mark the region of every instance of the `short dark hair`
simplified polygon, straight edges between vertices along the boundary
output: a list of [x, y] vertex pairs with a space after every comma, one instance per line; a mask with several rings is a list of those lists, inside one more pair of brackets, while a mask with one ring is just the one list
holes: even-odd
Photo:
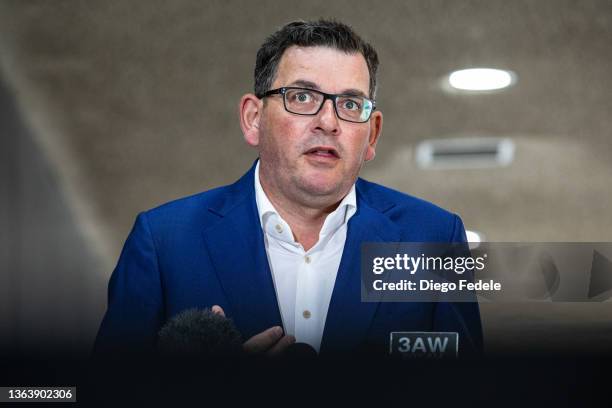
[[374, 100], [376, 92], [376, 77], [379, 61], [375, 49], [368, 43], [363, 40], [347, 25], [334, 20], [327, 20], [321, 19], [317, 21], [296, 21], [288, 23], [269, 36], [258, 50], [254, 74], [254, 93], [261, 98], [265, 92], [269, 90], [276, 74], [280, 60], [286, 49], [294, 45], [303, 47], [320, 46], [325, 46], [349, 53], [361, 53], [367, 63], [369, 74], [369, 96]]

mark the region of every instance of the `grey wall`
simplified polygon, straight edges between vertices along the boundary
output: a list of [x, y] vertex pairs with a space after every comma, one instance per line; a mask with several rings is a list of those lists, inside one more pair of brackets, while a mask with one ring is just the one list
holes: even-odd
[[[3, 312], [3, 326], [20, 324], [26, 305], [12, 288], [21, 286], [23, 270], [42, 286], [34, 292], [41, 299], [62, 297], [62, 289], [46, 284], [47, 263], [55, 258], [54, 274], [99, 299], [126, 236], [137, 212], [174, 198], [231, 182], [242, 174], [256, 156], [242, 141], [237, 119], [237, 101], [243, 93], [251, 90], [254, 58], [258, 46], [273, 29], [292, 19], [335, 16], [349, 23], [378, 48], [381, 60], [379, 103], [386, 120], [376, 160], [365, 168], [363, 176], [430, 200], [462, 215], [467, 227], [481, 231], [492, 241], [612, 241], [611, 185], [612, 173], [612, 81], [608, 80], [612, 65], [612, 2], [550, 0], [538, 1], [314, 1], [205, 2], [185, 0], [169, 2], [155, 1], [0, 1], [0, 70], [16, 106], [5, 102], [2, 130], [2, 210], [12, 233], [2, 246], [3, 290], [16, 297]], [[593, 305], [482, 306], [489, 350], [514, 350], [538, 345], [553, 332], [561, 336], [555, 347], [575, 348], [586, 341], [604, 348], [612, 336], [609, 303]], [[464, 135], [511, 136], [517, 144], [516, 159], [509, 167], [489, 170], [424, 171], [415, 166], [414, 145], [422, 139]], [[488, 66], [511, 69], [518, 73], [519, 83], [505, 92], [474, 96], [447, 94], [440, 89], [438, 79], [450, 70], [470, 66]], [[570, 336], [580, 326], [596, 332], [586, 340]], [[17, 114], [10, 109], [19, 109], [27, 135], [10, 123]], [[89, 315], [97, 316], [101, 309], [96, 299]], [[22, 247], [34, 248], [25, 257]], [[46, 299], [31, 302], [45, 306]], [[48, 225], [43, 232], [35, 225]]]
[[100, 259], [96, 257], [84, 236], [62, 192], [55, 169], [43, 155], [18, 111], [9, 90], [0, 81], [0, 161], [2, 168], [0, 175], [1, 196], [0, 205], [0, 224], [2, 228], [0, 239], [0, 350], [44, 351], [63, 349], [73, 352], [86, 352], [89, 348], [105, 303], [105, 281]]

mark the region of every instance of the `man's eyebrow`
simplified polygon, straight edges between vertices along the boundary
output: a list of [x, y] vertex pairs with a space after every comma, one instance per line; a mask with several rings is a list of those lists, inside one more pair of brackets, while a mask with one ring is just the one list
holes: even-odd
[[313, 82], [305, 80], [297, 80], [292, 82], [289, 86], [295, 86], [307, 88], [316, 90], [320, 90], [320, 89], [317, 84]]
[[358, 96], [366, 98], [370, 98], [365, 93], [357, 89], [346, 89], [341, 93], [342, 95], [353, 96]]
[[[318, 90], [320, 91], [320, 87], [313, 82], [305, 80], [296, 80], [287, 86], [295, 86]], [[350, 88], [342, 91], [340, 94], [341, 95], [365, 97], [363, 98], [369, 98], [367, 94], [360, 90], [354, 88]]]

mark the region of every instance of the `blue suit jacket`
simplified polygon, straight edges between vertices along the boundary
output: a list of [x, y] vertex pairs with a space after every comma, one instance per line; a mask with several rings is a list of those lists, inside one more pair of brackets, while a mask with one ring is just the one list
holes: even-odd
[[[254, 167], [234, 184], [177, 200], [139, 214], [126, 242], [109, 284], [108, 308], [99, 331], [95, 348], [99, 351], [122, 349], [151, 350], [155, 348], [158, 332], [167, 319], [188, 308], [208, 308], [216, 304], [222, 307], [246, 339], [270, 327], [282, 324], [274, 287], [265, 249], [255, 198]], [[364, 242], [465, 242], [464, 227], [459, 217], [427, 202], [359, 178], [356, 184], [357, 211], [348, 224], [347, 238], [329, 308], [320, 350], [321, 355], [365, 349], [387, 352], [390, 331], [459, 331], [459, 353], [465, 355], [481, 350], [482, 338], [479, 310], [477, 303], [411, 303], [361, 302], [360, 245]]]

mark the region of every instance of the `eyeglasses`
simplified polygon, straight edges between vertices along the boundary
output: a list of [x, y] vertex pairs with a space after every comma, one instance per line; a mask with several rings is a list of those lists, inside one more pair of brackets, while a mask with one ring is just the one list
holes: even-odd
[[317, 115], [328, 98], [333, 101], [336, 114], [339, 119], [350, 122], [359, 123], [367, 122], [376, 108], [375, 101], [360, 96], [350, 95], [342, 95], [330, 94], [306, 88], [290, 87], [281, 87], [264, 93], [261, 98], [277, 94], [283, 95], [284, 109], [289, 112], [300, 115]]

